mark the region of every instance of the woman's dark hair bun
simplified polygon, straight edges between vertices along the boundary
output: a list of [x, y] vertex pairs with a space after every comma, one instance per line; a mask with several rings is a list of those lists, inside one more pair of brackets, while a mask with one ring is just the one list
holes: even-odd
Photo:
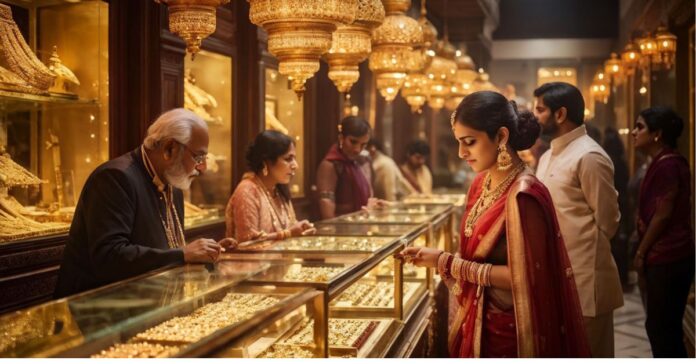
[[289, 150], [290, 146], [293, 142], [292, 138], [280, 132], [273, 130], [267, 130], [258, 134], [252, 143], [247, 148], [245, 156], [249, 169], [255, 173], [259, 173], [265, 165], [265, 162], [270, 161], [274, 162]]
[[[541, 132], [541, 128], [537, 118], [536, 118], [532, 112], [528, 111], [523, 111], [518, 113], [517, 114], [517, 131], [510, 137], [510, 144], [516, 151], [525, 150], [531, 148], [535, 143]], [[515, 106], [512, 107], [517, 111]]]
[[541, 128], [536, 117], [529, 111], [519, 111], [517, 105], [514, 101], [510, 101], [500, 93], [491, 91], [479, 91], [470, 94], [463, 99], [453, 115], [452, 123], [459, 122], [476, 130], [485, 131], [490, 139], [494, 140], [501, 127], [506, 127], [510, 132], [508, 143], [515, 151], [525, 150], [530, 148], [536, 141], [540, 134]]

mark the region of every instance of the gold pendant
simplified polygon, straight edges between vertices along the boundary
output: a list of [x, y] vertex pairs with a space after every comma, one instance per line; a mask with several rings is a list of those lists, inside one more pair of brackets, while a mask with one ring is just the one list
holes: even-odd
[[462, 293], [462, 289], [460, 283], [460, 281], [456, 280], [458, 281], [455, 281], [452, 291], [453, 295], [458, 296]]
[[465, 228], [464, 235], [468, 238], [470, 238], [473, 234], [473, 230], [471, 226]]

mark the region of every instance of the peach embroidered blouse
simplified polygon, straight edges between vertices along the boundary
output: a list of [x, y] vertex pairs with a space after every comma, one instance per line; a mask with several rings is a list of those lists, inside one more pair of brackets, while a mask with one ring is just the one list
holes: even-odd
[[296, 222], [294, 210], [291, 202], [285, 200], [278, 192], [268, 193], [265, 188], [253, 173], [247, 173], [236, 188], [228, 202], [225, 213], [226, 227], [226, 236], [234, 238], [241, 242], [251, 240], [259, 237], [264, 233], [273, 233], [288, 228]]

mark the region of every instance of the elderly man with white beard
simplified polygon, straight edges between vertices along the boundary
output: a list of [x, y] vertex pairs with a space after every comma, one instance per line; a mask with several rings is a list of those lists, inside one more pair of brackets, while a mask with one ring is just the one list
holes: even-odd
[[81, 193], [69, 234], [54, 296], [60, 298], [148, 272], [162, 267], [187, 263], [208, 263], [215, 262], [223, 248], [234, 248], [238, 242], [228, 238], [217, 242], [210, 239], [198, 239], [186, 244], [183, 231], [184, 211], [182, 190], [188, 189], [193, 179], [205, 172], [209, 139], [207, 124], [193, 112], [178, 107], [163, 114], [149, 127], [144, 143], [135, 150], [100, 165], [88, 178]]

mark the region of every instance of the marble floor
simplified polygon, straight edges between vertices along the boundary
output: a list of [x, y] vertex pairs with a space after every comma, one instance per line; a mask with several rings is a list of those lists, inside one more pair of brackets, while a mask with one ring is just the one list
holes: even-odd
[[652, 358], [652, 353], [644, 325], [645, 321], [645, 314], [638, 289], [638, 287], [634, 285], [630, 291], [624, 293], [624, 306], [614, 312], [615, 356], [618, 358]]

